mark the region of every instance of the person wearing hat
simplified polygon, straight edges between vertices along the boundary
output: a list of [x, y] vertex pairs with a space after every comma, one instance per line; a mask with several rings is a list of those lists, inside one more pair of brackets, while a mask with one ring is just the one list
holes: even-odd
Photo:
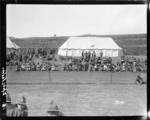
[[17, 106], [14, 110], [14, 116], [21, 117], [29, 116], [28, 115], [28, 109], [26, 105], [26, 99], [23, 95], [18, 101]]
[[14, 108], [17, 107], [13, 104], [11, 104], [11, 99], [10, 94], [6, 92], [6, 116], [11, 117], [13, 116]]
[[52, 101], [51, 100], [50, 106], [48, 108], [47, 112], [47, 116], [64, 116], [63, 113], [58, 110], [58, 106]]

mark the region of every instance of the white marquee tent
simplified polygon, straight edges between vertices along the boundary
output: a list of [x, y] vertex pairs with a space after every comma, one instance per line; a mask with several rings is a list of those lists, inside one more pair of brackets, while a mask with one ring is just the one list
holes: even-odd
[[96, 55], [96, 56], [100, 56], [100, 52], [102, 51], [103, 52], [103, 56], [106, 57], [118, 57], [122, 52], [122, 48], [119, 47], [112, 39], [113, 38], [101, 37], [71, 37], [59, 48], [58, 53], [58, 55], [63, 56], [67, 56], [78, 57], [82, 56], [82, 50], [83, 52], [88, 51], [92, 52], [95, 51]]
[[15, 43], [11, 41], [11, 40], [7, 35], [6, 44], [6, 48], [13, 48], [17, 49], [21, 47], [15, 44]]

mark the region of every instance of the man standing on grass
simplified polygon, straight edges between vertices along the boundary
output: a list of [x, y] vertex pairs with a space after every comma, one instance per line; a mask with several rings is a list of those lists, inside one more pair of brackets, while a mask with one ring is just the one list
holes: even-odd
[[82, 61], [84, 58], [84, 51], [82, 51]]
[[16, 106], [12, 104], [11, 103], [11, 98], [9, 93], [6, 93], [6, 116], [8, 117], [12, 117], [13, 115], [14, 109]]
[[103, 54], [102, 50], [100, 53], [100, 57], [102, 58]]
[[146, 74], [142, 74], [138, 75], [135, 82], [136, 84], [140, 84], [141, 85], [146, 83], [147, 81], [147, 79]]

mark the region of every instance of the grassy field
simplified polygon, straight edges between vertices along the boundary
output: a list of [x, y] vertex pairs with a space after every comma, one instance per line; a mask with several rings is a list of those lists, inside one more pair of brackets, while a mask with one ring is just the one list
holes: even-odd
[[11, 95], [13, 104], [17, 102], [18, 97], [24, 95], [27, 99], [27, 104], [29, 111], [29, 116], [46, 116], [46, 111], [51, 100], [55, 101], [59, 107], [60, 111], [64, 113], [65, 116], [116, 116], [122, 115], [126, 116], [135, 115], [145, 115], [146, 111], [146, 85], [139, 86], [134, 84], [134, 81], [138, 73], [123, 72], [113, 73], [111, 81], [111, 72], [65, 72], [61, 71], [53, 72], [16, 72], [7, 70], [7, 90]]

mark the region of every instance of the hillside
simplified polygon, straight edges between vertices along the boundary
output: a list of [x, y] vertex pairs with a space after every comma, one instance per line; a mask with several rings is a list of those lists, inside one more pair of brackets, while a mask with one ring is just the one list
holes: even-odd
[[120, 35], [122, 34], [118, 35], [97, 35], [88, 34], [84, 35], [80, 35], [80, 37], [110, 37], [114, 39], [133, 39], [146, 38], [147, 37], [146, 34], [128, 34], [122, 35], [124, 34]]
[[[147, 38], [146, 34], [139, 34], [121, 35], [95, 35], [88, 34], [84, 35], [77, 36], [79, 37], [111, 37], [120, 47], [124, 49], [124, 51], [123, 51], [125, 55], [146, 55], [147, 53]], [[16, 43], [18, 45], [24, 48], [54, 48], [58, 48], [70, 37], [68, 36], [60, 36], [58, 37], [39, 37], [21, 38], [16, 38], [10, 37], [10, 39]]]
[[23, 48], [53, 48], [51, 49], [55, 48], [59, 48], [69, 37], [65, 36], [67, 37], [39, 37], [23, 38], [14, 38], [10, 37], [11, 40], [15, 42], [15, 43]]

